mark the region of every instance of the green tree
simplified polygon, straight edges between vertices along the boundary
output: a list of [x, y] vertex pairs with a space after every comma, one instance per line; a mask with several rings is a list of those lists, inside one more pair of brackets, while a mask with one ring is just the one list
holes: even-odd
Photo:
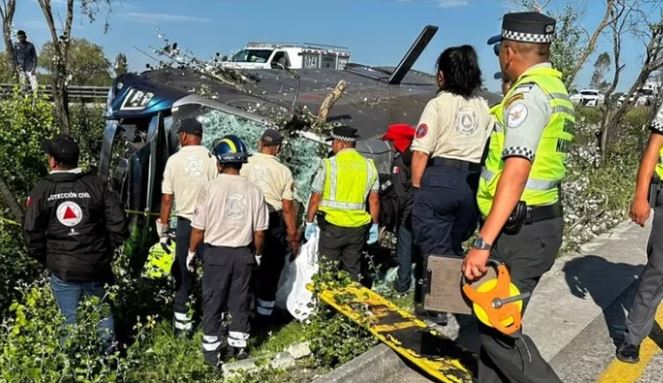
[[115, 61], [113, 67], [115, 74], [116, 77], [127, 73], [128, 71], [128, 64], [126, 55], [122, 53], [120, 53], [116, 56]]
[[[111, 64], [106, 57], [101, 46], [90, 42], [84, 39], [73, 38], [70, 43], [69, 50], [69, 57], [70, 61], [67, 70], [67, 83], [70, 85], [79, 85], [102, 86], [111, 85]], [[39, 59], [40, 66], [48, 71], [49, 76], [53, 76], [56, 69], [54, 60], [55, 52], [52, 42], [47, 42], [42, 48], [40, 60]]]
[[611, 56], [606, 52], [602, 52], [597, 58], [594, 64], [594, 71], [592, 75], [591, 82], [591, 87], [599, 90], [603, 92], [609, 88], [610, 84], [605, 79], [606, 72], [610, 68], [611, 64]]

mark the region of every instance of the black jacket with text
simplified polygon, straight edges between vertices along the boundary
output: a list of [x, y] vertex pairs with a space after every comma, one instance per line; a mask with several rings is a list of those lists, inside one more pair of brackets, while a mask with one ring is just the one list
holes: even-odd
[[23, 225], [26, 244], [30, 256], [45, 264], [49, 271], [65, 282], [110, 282], [112, 278], [111, 264], [114, 248], [120, 245], [128, 236], [127, 222], [121, 203], [100, 178], [91, 174], [65, 172], [51, 174], [37, 184], [30, 194]]

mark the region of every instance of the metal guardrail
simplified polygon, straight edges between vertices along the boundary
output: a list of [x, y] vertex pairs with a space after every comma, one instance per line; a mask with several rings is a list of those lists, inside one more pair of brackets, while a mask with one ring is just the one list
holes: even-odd
[[[70, 100], [93, 101], [106, 101], [110, 87], [96, 86], [75, 86], [68, 86], [68, 96]], [[17, 84], [0, 84], [0, 98], [10, 96]], [[50, 99], [52, 100], [52, 85], [46, 85], [44, 86], [40, 85], [39, 90]]]

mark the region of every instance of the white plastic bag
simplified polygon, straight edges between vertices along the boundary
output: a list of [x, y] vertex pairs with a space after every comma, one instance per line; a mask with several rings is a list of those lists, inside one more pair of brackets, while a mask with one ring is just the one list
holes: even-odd
[[279, 281], [276, 297], [276, 305], [280, 307], [285, 307], [293, 317], [300, 321], [306, 320], [313, 310], [314, 296], [305, 286], [312, 282], [312, 278], [318, 271], [319, 266], [318, 261], [318, 251], [319, 231], [316, 227], [316, 232], [306, 243], [301, 246], [299, 254], [292, 263], [288, 260], [285, 265]]

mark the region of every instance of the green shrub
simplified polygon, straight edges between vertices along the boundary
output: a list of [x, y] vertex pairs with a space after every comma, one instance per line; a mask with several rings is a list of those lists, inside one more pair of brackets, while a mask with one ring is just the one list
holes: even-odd
[[600, 123], [602, 117], [602, 113], [600, 109], [596, 107], [591, 107], [580, 105], [575, 105], [576, 115], [578, 121], [587, 124], [596, 124]]
[[0, 102], [0, 121], [2, 125], [0, 132], [0, 171], [10, 188], [19, 200], [24, 200], [29, 192], [39, 179], [47, 174], [47, 166], [46, 159], [41, 146], [42, 141], [54, 135], [57, 131], [54, 122], [52, 106], [46, 99], [39, 97], [34, 97], [30, 94], [22, 94], [16, 89], [12, 96]]
[[634, 128], [639, 129], [650, 124], [652, 117], [652, 108], [650, 107], [640, 106], [642, 107], [634, 107], [625, 115], [624, 119], [625, 123]]

